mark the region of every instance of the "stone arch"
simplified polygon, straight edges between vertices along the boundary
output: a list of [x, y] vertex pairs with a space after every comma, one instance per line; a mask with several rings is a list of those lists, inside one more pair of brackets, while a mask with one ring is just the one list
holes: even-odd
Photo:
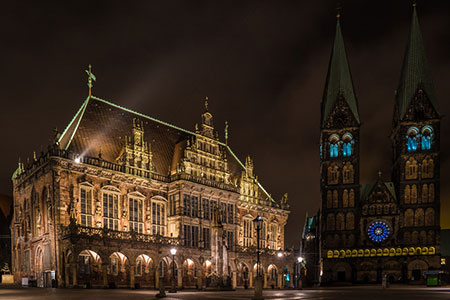
[[267, 286], [272, 287], [272, 288], [277, 287], [278, 275], [278, 269], [276, 265], [272, 264], [270, 264], [267, 269]]
[[237, 286], [249, 286], [250, 270], [249, 265], [244, 262], [240, 262], [238, 265], [237, 272]]
[[347, 282], [351, 280], [351, 277], [352, 269], [349, 263], [343, 262], [338, 262], [332, 267], [333, 277], [333, 281], [340, 282]]
[[135, 262], [135, 267], [134, 265], [135, 271], [134, 270], [135, 278], [135, 283], [142, 287], [142, 286], [146, 286], [155, 287], [155, 274], [156, 268], [154, 260], [150, 256], [146, 254], [141, 254], [136, 257]]
[[108, 281], [116, 286], [128, 286], [129, 275], [127, 271], [128, 271], [130, 263], [128, 257], [124, 254], [120, 252], [114, 252], [109, 256], [108, 275]]
[[35, 267], [34, 269], [38, 287], [44, 287], [44, 250], [42, 247], [38, 246], [36, 249], [35, 254], [35, 264], [34, 262]]
[[85, 249], [76, 254], [77, 266], [77, 282], [80, 284], [85, 284], [91, 286], [95, 284], [102, 284], [102, 260], [99, 254], [91, 249]]
[[198, 270], [196, 262], [191, 258], [187, 258], [183, 261], [182, 268], [182, 277], [183, 287], [195, 287], [196, 283], [197, 275]]
[[417, 281], [423, 279], [423, 272], [428, 270], [428, 264], [423, 260], [419, 259], [415, 259], [408, 264], [408, 279], [412, 280], [413, 281]]
[[[155, 268], [157, 268], [159, 276], [164, 278], [164, 282], [165, 286], [170, 286], [171, 284], [172, 278], [174, 275], [177, 281], [177, 279], [179, 270], [179, 266], [177, 260], [173, 260], [172, 256], [167, 255], [169, 256], [162, 257], [155, 266]], [[175, 270], [175, 274], [173, 275], [174, 270]]]

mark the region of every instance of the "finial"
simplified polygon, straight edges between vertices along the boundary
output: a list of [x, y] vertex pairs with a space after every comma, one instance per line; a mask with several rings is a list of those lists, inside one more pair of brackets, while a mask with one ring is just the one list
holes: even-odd
[[95, 76], [92, 72], [92, 68], [90, 64], [89, 65], [89, 70], [85, 70], [88, 76], [88, 84], [87, 84], [89, 88], [89, 98], [91, 97], [92, 93], [91, 91], [93, 86], [93, 81], [96, 81], [96, 77]]
[[205, 100], [205, 108], [207, 112], [208, 110], [208, 101], [209, 99], [206, 95]]
[[415, 7], [417, 6], [417, 4], [416, 0], [413, 0], [412, 3], [413, 3], [412, 6]]
[[337, 2], [336, 5], [336, 18], [339, 19], [340, 19], [342, 8], [342, 4], [339, 2]]
[[229, 122], [225, 121], [225, 143], [227, 147], [228, 145], [228, 123]]
[[378, 176], [380, 180], [382, 176], [382, 172], [380, 171], [378, 171]]

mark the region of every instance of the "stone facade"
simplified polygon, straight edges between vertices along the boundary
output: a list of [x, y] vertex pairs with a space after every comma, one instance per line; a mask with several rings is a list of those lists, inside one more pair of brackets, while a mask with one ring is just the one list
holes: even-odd
[[[227, 144], [220, 141], [213, 125], [213, 118], [206, 105], [201, 124], [192, 132], [126, 109], [91, 95], [84, 103], [64, 132], [55, 136], [55, 142], [47, 150], [26, 163], [21, 163], [13, 176], [14, 190], [14, 214], [11, 228], [12, 236], [12, 268], [16, 283], [25, 277], [35, 281], [38, 286], [76, 286], [157, 287], [161, 279], [169, 286], [174, 275], [179, 288], [206, 288], [218, 280], [233, 287], [252, 286], [256, 268], [256, 237], [254, 220], [258, 214], [263, 218], [260, 246], [265, 286], [286, 287], [291, 285], [293, 254], [284, 250], [284, 229], [289, 213], [286, 195], [277, 202], [264, 190], [254, 173], [252, 160], [248, 157], [243, 165]], [[171, 248], [178, 249], [175, 257], [170, 254]]]

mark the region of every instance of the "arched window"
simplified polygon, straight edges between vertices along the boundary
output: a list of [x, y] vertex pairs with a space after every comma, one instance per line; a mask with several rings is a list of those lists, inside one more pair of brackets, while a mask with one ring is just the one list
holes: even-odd
[[411, 204], [416, 204], [417, 202], [417, 188], [416, 184], [413, 184], [411, 190]]
[[420, 135], [419, 136], [419, 131], [417, 127], [410, 127], [407, 132], [407, 137], [406, 135], [407, 141], [407, 147], [408, 151], [416, 151], [418, 147], [418, 139]]
[[93, 186], [87, 183], [80, 185], [80, 208], [81, 224], [82, 226], [91, 227], [93, 226], [93, 202], [92, 198]]
[[355, 194], [353, 189], [351, 189], [349, 195], [349, 207], [354, 207], [355, 205]]
[[348, 207], [348, 191], [346, 188], [343, 193], [343, 207], [346, 208]]
[[352, 144], [354, 143], [353, 138], [351, 134], [347, 132], [343, 136], [343, 156], [346, 157], [351, 156], [353, 152], [352, 149]]
[[403, 237], [403, 243], [406, 244], [410, 244], [411, 242], [411, 233], [409, 232], [404, 232]]
[[434, 226], [435, 220], [435, 216], [434, 209], [432, 208], [427, 208], [425, 214], [425, 226]]
[[338, 213], [336, 217], [336, 230], [345, 230], [345, 223], [344, 214], [342, 213]]
[[428, 197], [428, 201], [431, 203], [434, 202], [435, 192], [434, 184], [432, 182], [429, 186], [428, 193], [429, 193]]
[[407, 161], [405, 167], [405, 178], [408, 179], [417, 179], [417, 161], [412, 157], [410, 157]]
[[350, 184], [354, 182], [354, 170], [353, 166], [350, 162], [346, 162], [343, 168], [343, 183], [346, 184]]
[[404, 223], [406, 227], [410, 227], [413, 226], [414, 218], [414, 213], [412, 209], [407, 209], [405, 212], [404, 217], [405, 219]]
[[434, 162], [432, 158], [428, 156], [422, 161], [422, 169], [421, 167], [422, 173], [422, 178], [433, 178], [434, 174]]
[[337, 166], [338, 165], [334, 163], [328, 167], [328, 173], [327, 171], [328, 179], [328, 184], [338, 184], [339, 180], [339, 167]]
[[422, 187], [422, 192], [421, 203], [427, 203], [428, 201], [428, 194], [429, 196], [428, 190], [428, 186], [429, 185], [425, 184]]
[[151, 212], [152, 216], [151, 220], [152, 226], [152, 234], [155, 235], [160, 235], [164, 236], [166, 231], [166, 208], [165, 210], [166, 203], [165, 199], [161, 197], [155, 197], [151, 199]]
[[434, 231], [430, 230], [431, 231], [428, 231], [427, 237], [428, 243], [429, 245], [433, 245], [435, 242], [435, 235]]
[[422, 128], [422, 143], [421, 141], [422, 150], [430, 150], [432, 142], [433, 136], [433, 129], [431, 126], [427, 125]]
[[327, 215], [327, 230], [331, 231], [335, 230], [335, 218], [334, 214], [331, 214], [331, 213]]
[[417, 208], [415, 212], [414, 224], [416, 227], [420, 227], [424, 225], [424, 212], [422, 208]]
[[411, 240], [412, 244], [417, 244], [418, 242], [418, 233], [417, 231], [413, 231], [412, 234], [412, 238]]
[[103, 187], [103, 227], [114, 230], [119, 230], [119, 201], [120, 191], [116, 188], [111, 186]]
[[409, 185], [407, 185], [405, 186], [404, 195], [404, 203], [406, 204], [410, 204], [411, 202], [411, 190]]
[[339, 191], [335, 190], [333, 192], [333, 208], [338, 208], [339, 205], [337, 204], [339, 203], [338, 198], [338, 192]]
[[332, 194], [331, 190], [328, 190], [327, 193], [327, 208], [332, 208]]
[[139, 233], [143, 233], [144, 229], [143, 216], [143, 207], [144, 195], [135, 192], [128, 195], [129, 217], [129, 223], [130, 231], [132, 230]]
[[338, 157], [339, 155], [339, 137], [337, 134], [333, 134], [329, 137], [330, 157], [333, 158]]
[[348, 212], [346, 215], [346, 229], [349, 230], [353, 230], [354, 228], [354, 214], [352, 212]]
[[427, 240], [427, 236], [425, 231], [420, 231], [419, 238], [419, 243], [423, 245], [424, 244], [426, 244]]

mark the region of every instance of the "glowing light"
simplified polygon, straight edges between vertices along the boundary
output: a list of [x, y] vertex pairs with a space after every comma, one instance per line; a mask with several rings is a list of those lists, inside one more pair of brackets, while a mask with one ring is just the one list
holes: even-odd
[[172, 255], [176, 255], [177, 249], [176, 248], [172, 248], [170, 251], [170, 252]]
[[212, 263], [208, 260], [205, 261], [206, 267], [212, 266], [211, 265]]
[[303, 257], [298, 257], [297, 260], [299, 263], [303, 262]]
[[278, 252], [277, 255], [278, 257], [282, 257], [283, 255], [283, 253], [282, 252]]
[[78, 156], [74, 159], [75, 163], [77, 163], [77, 164], [81, 162], [81, 158]]
[[386, 222], [382, 221], [375, 221], [370, 224], [368, 228], [368, 235], [369, 237], [373, 242], [380, 243], [384, 241], [389, 237], [390, 233], [390, 228], [388, 224]]
[[188, 259], [186, 260], [189, 266], [191, 266], [194, 262], [190, 259]]

